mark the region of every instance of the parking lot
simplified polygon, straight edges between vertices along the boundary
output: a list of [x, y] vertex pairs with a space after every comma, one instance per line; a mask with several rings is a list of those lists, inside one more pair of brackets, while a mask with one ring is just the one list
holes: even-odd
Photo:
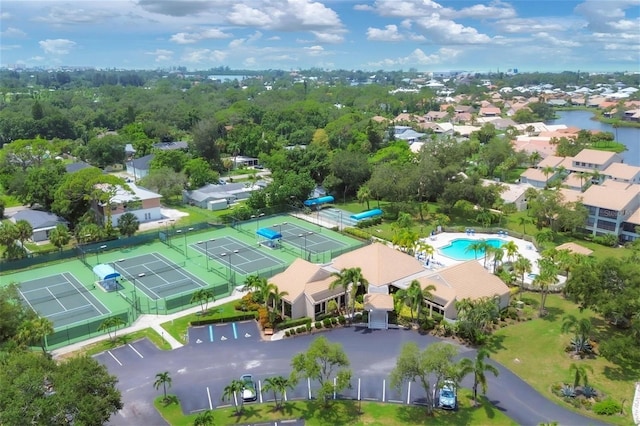
[[256, 321], [243, 321], [230, 323], [214, 324], [189, 328], [188, 333], [188, 345], [217, 344], [229, 344], [239, 340], [244, 341], [256, 341], [260, 340], [260, 335]]

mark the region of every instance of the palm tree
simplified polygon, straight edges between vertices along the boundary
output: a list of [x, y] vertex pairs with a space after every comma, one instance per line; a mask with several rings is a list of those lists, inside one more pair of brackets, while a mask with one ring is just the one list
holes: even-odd
[[590, 174], [591, 180], [592, 183], [599, 184], [601, 183], [602, 174], [597, 170], [594, 169]]
[[168, 371], [156, 374], [156, 379], [153, 384], [154, 387], [157, 391], [162, 385], [163, 389], [163, 401], [167, 401], [167, 385], [170, 389], [172, 382], [172, 380], [170, 376]]
[[199, 303], [201, 307], [201, 313], [204, 314], [207, 310], [209, 301], [213, 299], [215, 303], [215, 298], [211, 290], [201, 288], [194, 292], [191, 298], [190, 303]]
[[20, 242], [21, 247], [24, 247], [24, 242], [31, 238], [33, 233], [33, 229], [31, 225], [28, 221], [23, 219], [16, 221], [15, 226], [17, 230], [17, 238]]
[[558, 282], [557, 274], [559, 273], [556, 264], [551, 260], [546, 258], [542, 258], [538, 261], [539, 265], [540, 273], [535, 277], [533, 284], [539, 288], [541, 296], [540, 311], [540, 316], [543, 316], [546, 299], [548, 294], [549, 286]]
[[523, 226], [523, 234], [526, 234], [526, 224], [531, 223], [531, 219], [530, 218], [525, 216], [522, 216], [518, 218], [518, 221], [519, 225]]
[[370, 202], [372, 195], [370, 188], [366, 185], [361, 185], [357, 192], [357, 198], [358, 200], [361, 204], [366, 202], [367, 206], [367, 210], [370, 210]]
[[[423, 288], [422, 291], [422, 298], [431, 301], [434, 299], [433, 293], [432, 292], [436, 290], [436, 288], [433, 284], [429, 284]], [[433, 309], [433, 304], [429, 302], [429, 315], [430, 319], [432, 317]], [[420, 312], [417, 313], [418, 319], [420, 315]]]
[[238, 393], [241, 394], [244, 388], [244, 383], [238, 379], [234, 379], [224, 388], [222, 396], [222, 401], [231, 401], [233, 398], [233, 404], [237, 415], [241, 415], [241, 405], [243, 401], [242, 397], [238, 398]]
[[210, 410], [205, 410], [207, 411], [200, 412], [196, 417], [194, 420], [193, 426], [213, 426], [214, 424], [214, 419], [213, 412]]
[[511, 240], [501, 246], [504, 250], [506, 254], [507, 258], [510, 262], [513, 262], [513, 260], [518, 254], [519, 250], [517, 244], [512, 240]]
[[[121, 317], [117, 316], [111, 316], [104, 320], [99, 326], [98, 331], [108, 331], [109, 339], [113, 341], [116, 337], [117, 329], [125, 324], [125, 321]], [[112, 329], [113, 331], [113, 338], [111, 334]]]
[[409, 303], [411, 315], [411, 321], [414, 322], [414, 315], [413, 317], [414, 308], [419, 312], [421, 306], [423, 301], [423, 295], [421, 287], [419, 281], [413, 279], [410, 284], [406, 291], [406, 293]]
[[53, 334], [54, 330], [52, 322], [48, 319], [44, 317], [38, 317], [34, 319], [26, 321], [20, 327], [16, 336], [18, 341], [22, 344], [27, 345], [33, 342], [38, 342], [44, 354], [46, 354], [46, 336]]
[[349, 288], [349, 284], [348, 278], [346, 275], [346, 269], [342, 269], [341, 271], [331, 273], [331, 276], [335, 278], [335, 280], [331, 282], [329, 288], [332, 290], [338, 287], [342, 287], [344, 294], [343, 293], [344, 304], [344, 312], [346, 316], [348, 303], [347, 300]]
[[282, 299], [289, 294], [287, 291], [280, 291], [277, 285], [273, 284], [270, 284], [270, 288], [271, 292], [270, 295], [272, 299], [274, 312], [277, 312], [282, 319], [282, 314], [283, 310], [282, 305]]
[[521, 289], [524, 284], [525, 273], [526, 275], [532, 271], [532, 266], [531, 261], [527, 258], [521, 255], [519, 255], [515, 262], [513, 266], [515, 271], [521, 278]]
[[[589, 342], [590, 334], [592, 330], [592, 324], [590, 320], [585, 318], [578, 319], [573, 315], [568, 315], [563, 318], [563, 323], [560, 330], [564, 333], [573, 333], [575, 337], [574, 341], [582, 341]], [[581, 349], [579, 345], [574, 345], [575, 354], [578, 355]]]
[[488, 249], [492, 258], [493, 258], [493, 272], [495, 273], [497, 269], [498, 263], [502, 262], [502, 260], [505, 254], [505, 250], [501, 247], [491, 247], [491, 245]]
[[574, 388], [579, 386], [581, 382], [584, 386], [588, 386], [588, 379], [587, 370], [593, 373], [593, 368], [589, 365], [580, 364], [572, 363], [569, 368], [570, 373], [574, 376], [574, 382], [573, 384]]
[[474, 361], [466, 357], [460, 361], [460, 372], [461, 378], [469, 374], [473, 374], [474, 378], [473, 389], [474, 406], [477, 406], [477, 401], [478, 385], [480, 385], [483, 394], [486, 394], [487, 388], [487, 382], [485, 372], [488, 371], [497, 377], [499, 373], [498, 369], [492, 365], [485, 362], [490, 356], [489, 351], [485, 348], [480, 348], [477, 353]]
[[542, 172], [545, 176], [545, 180], [546, 178], [545, 184], [548, 184], [549, 179], [549, 175], [554, 173], [555, 169], [551, 166], [547, 166], [542, 169]]
[[537, 165], [537, 164], [542, 158], [539, 152], [535, 151], [534, 152], [530, 154], [529, 159], [530, 165], [533, 166]]
[[[285, 394], [287, 389], [293, 389], [293, 383], [288, 379], [282, 376], [276, 376], [265, 379], [262, 391], [267, 392], [273, 392], [276, 409], [277, 410], [281, 408], [283, 404]], [[278, 399], [278, 394], [281, 395], [280, 402]]]
[[349, 296], [351, 308], [350, 309], [350, 322], [352, 318], [355, 311], [355, 307], [356, 297], [361, 287], [364, 293], [367, 292], [369, 283], [367, 279], [363, 276], [362, 271], [360, 267], [355, 267], [347, 269], [347, 278], [350, 284], [350, 291]]
[[426, 243], [420, 241], [416, 244], [415, 248], [415, 252], [418, 253], [423, 252], [426, 258], [432, 257], [435, 252], [435, 251], [434, 247]]
[[482, 245], [481, 240], [478, 240], [471, 243], [466, 247], [465, 252], [469, 252], [473, 250], [475, 258], [477, 261], [477, 257], [478, 251], [482, 251], [484, 246]]

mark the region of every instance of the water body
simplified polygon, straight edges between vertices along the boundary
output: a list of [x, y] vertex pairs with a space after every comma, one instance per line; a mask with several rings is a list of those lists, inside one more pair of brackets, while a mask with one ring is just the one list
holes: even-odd
[[589, 111], [576, 110], [572, 111], [557, 111], [558, 119], [549, 121], [549, 124], [563, 124], [589, 130], [597, 130], [611, 132], [618, 142], [622, 143], [627, 147], [627, 151], [621, 153], [625, 163], [636, 166], [640, 166], [640, 128], [620, 127], [616, 129], [611, 125], [592, 119], [595, 115]]

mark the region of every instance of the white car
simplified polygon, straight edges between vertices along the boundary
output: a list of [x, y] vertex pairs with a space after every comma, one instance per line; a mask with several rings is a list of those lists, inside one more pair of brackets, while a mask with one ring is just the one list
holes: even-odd
[[438, 407], [444, 409], [455, 410], [457, 407], [457, 392], [455, 384], [452, 380], [445, 380], [442, 386], [439, 391], [438, 398]]
[[243, 383], [242, 397], [244, 402], [253, 401], [257, 401], [257, 394], [256, 385], [251, 374], [246, 374], [242, 375], [240, 379]]

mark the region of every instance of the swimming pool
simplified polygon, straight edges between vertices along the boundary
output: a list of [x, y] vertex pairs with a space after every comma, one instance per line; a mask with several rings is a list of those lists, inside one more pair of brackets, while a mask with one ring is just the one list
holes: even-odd
[[[478, 250], [477, 253], [473, 250], [467, 250], [470, 244], [474, 243], [481, 240], [475, 239], [462, 238], [458, 239], [452, 240], [450, 244], [438, 250], [440, 254], [446, 256], [455, 260], [462, 261], [476, 259], [480, 259], [484, 257], [484, 250]], [[501, 247], [504, 241], [499, 239], [486, 239], [485, 241], [492, 247]]]

